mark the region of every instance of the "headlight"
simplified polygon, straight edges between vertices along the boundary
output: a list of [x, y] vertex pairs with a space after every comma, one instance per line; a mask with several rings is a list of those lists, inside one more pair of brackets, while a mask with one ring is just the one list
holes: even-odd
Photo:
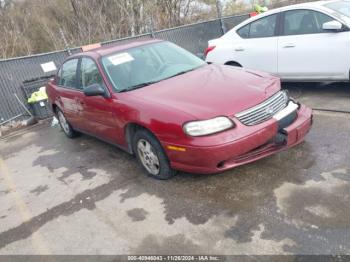
[[200, 136], [207, 135], [223, 131], [233, 127], [235, 125], [234, 124], [229, 118], [225, 117], [217, 117], [212, 119], [200, 121], [195, 121], [186, 123], [183, 127], [185, 133], [191, 136]]

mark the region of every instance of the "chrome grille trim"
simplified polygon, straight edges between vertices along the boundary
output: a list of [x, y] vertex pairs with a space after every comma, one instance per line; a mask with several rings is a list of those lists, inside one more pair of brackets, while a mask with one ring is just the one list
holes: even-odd
[[288, 94], [284, 91], [280, 91], [274, 95], [263, 102], [253, 107], [238, 113], [235, 116], [239, 121], [245, 125], [250, 126], [259, 124], [270, 119], [277, 113], [286, 107], [288, 102]]

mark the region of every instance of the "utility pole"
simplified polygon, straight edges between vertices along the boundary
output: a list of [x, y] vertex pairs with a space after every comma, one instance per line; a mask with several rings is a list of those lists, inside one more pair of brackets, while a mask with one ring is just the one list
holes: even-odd
[[81, 32], [80, 19], [79, 14], [77, 9], [75, 0], [70, 0], [75, 16], [76, 25], [78, 30], [79, 41], [79, 43], [81, 39], [82, 41]]
[[225, 34], [227, 30], [222, 17], [222, 5], [221, 0], [216, 0], [216, 5], [218, 17], [219, 18], [222, 32], [222, 34]]
[[71, 51], [70, 49], [67, 41], [63, 31], [62, 28], [59, 28], [60, 33], [65, 45], [65, 48], [69, 56], [70, 54], [71, 56]]

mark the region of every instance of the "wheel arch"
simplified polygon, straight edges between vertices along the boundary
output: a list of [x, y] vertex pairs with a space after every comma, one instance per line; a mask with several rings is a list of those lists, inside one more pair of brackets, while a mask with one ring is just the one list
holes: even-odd
[[229, 61], [225, 62], [225, 65], [235, 66], [239, 67], [243, 67], [241, 64], [235, 61]]
[[138, 130], [142, 129], [147, 131], [153, 135], [153, 136], [159, 140], [158, 138], [152, 130], [144, 125], [136, 122], [131, 122], [127, 124], [126, 125], [124, 129], [125, 140], [127, 145], [128, 152], [131, 154], [134, 154], [132, 144], [132, 139], [134, 135]]
[[52, 111], [56, 116], [57, 114], [57, 110], [60, 108], [56, 105], [58, 104], [53, 103], [51, 106]]

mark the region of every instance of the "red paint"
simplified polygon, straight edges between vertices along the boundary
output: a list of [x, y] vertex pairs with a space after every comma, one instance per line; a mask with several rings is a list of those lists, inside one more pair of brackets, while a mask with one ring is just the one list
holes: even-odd
[[[280, 89], [280, 79], [267, 74], [239, 68], [220, 65], [207, 65], [194, 71], [147, 86], [133, 91], [120, 93], [115, 92], [101, 69], [99, 58], [103, 55], [149, 43], [157, 42], [159, 40], [152, 40], [111, 47], [103, 47], [95, 50], [77, 54], [72, 57], [88, 56], [95, 60], [98, 66], [110, 94], [110, 98], [97, 97], [86, 97], [82, 91], [76, 91], [56, 86], [55, 80], [50, 82], [47, 87], [50, 104], [59, 108], [63, 111], [72, 126], [82, 131], [118, 145], [128, 150], [128, 144], [126, 136], [126, 128], [128, 124], [137, 124], [146, 128], [155, 135], [164, 147], [173, 168], [189, 172], [202, 173], [214, 173], [259, 159], [300, 143], [311, 126], [312, 110], [302, 105], [298, 112], [298, 118], [289, 127], [285, 129], [288, 134], [288, 144], [282, 147], [267, 144], [265, 148], [255, 149], [266, 143], [277, 134], [277, 123], [273, 118], [256, 126], [246, 126], [240, 123], [233, 115], [237, 113], [260, 103]], [[218, 116], [229, 116], [237, 127], [216, 134], [200, 137], [191, 137], [185, 134], [182, 128], [183, 124], [189, 121], [209, 119]], [[168, 145], [186, 148], [186, 151], [177, 151], [168, 149]], [[221, 167], [217, 166], [221, 161], [225, 161]]]
[[216, 46], [209, 46], [209, 47], [205, 49], [204, 56], [206, 57], [209, 52], [215, 49]]

